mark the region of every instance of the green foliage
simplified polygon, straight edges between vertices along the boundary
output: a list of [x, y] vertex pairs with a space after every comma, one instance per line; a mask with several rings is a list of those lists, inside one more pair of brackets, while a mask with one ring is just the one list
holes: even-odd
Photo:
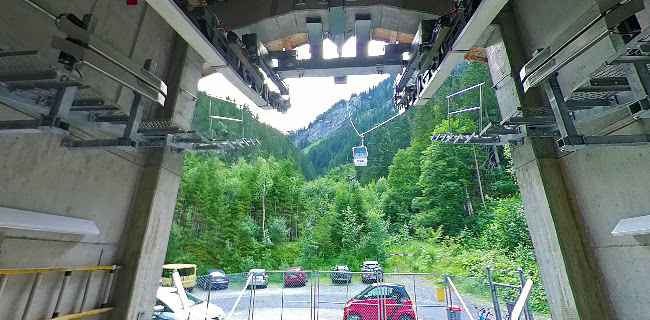
[[[225, 155], [187, 154], [180, 186], [166, 262], [197, 262], [200, 271], [218, 267], [228, 272], [242, 272], [251, 268], [282, 269], [296, 265], [311, 269], [327, 269], [336, 264], [347, 264], [356, 272], [362, 260], [379, 260], [389, 270], [441, 273], [478, 277], [485, 277], [485, 266], [507, 270], [523, 268], [536, 284], [541, 283], [520, 198], [509, 160], [509, 149], [430, 142], [432, 133], [451, 132], [477, 132], [479, 125], [476, 114], [462, 113], [447, 120], [446, 95], [482, 81], [486, 82], [483, 101], [491, 122], [498, 120], [498, 109], [485, 64], [473, 62], [460, 64], [427, 104], [409, 111], [366, 137], [370, 165], [365, 168], [355, 168], [351, 163], [351, 147], [360, 143], [351, 126], [345, 126], [307, 148], [307, 155], [289, 142], [291, 138], [259, 122], [244, 108], [245, 136], [261, 139], [262, 147]], [[355, 98], [353, 120], [363, 132], [389, 117], [392, 111], [392, 78]], [[197, 102], [194, 127], [204, 135], [220, 139], [241, 137], [241, 123], [214, 123], [210, 131], [207, 108], [212, 104], [212, 113], [229, 117], [241, 117], [242, 110], [227, 101], [210, 100], [202, 95]], [[478, 91], [456, 96], [450, 103], [456, 109], [475, 105], [478, 100]], [[548, 312], [542, 287], [536, 285], [532, 295], [532, 307], [539, 312]], [[464, 282], [458, 277], [459, 286], [478, 295], [485, 294], [484, 282]], [[496, 273], [494, 279], [499, 282], [518, 283], [512, 273]], [[417, 258], [408, 259], [386, 256], [388, 251], [420, 254]], [[503, 292], [503, 298], [514, 298], [513, 293]], [[327, 114], [318, 117], [326, 121]]]
[[[388, 175], [388, 168], [397, 150], [407, 147], [411, 138], [411, 124], [412, 112], [408, 112], [365, 136], [365, 143], [369, 151], [369, 162], [368, 167], [357, 169], [358, 179], [364, 185], [372, 181]], [[352, 121], [360, 132], [364, 132], [394, 115], [395, 109], [392, 101], [394, 77], [390, 77], [368, 91], [352, 98], [348, 101], [341, 100], [333, 106], [333, 110], [340, 109], [349, 110], [352, 114]], [[315, 142], [308, 146], [301, 145], [314, 166], [316, 173], [321, 174], [345, 164], [352, 163], [351, 149], [361, 144], [361, 139], [356, 133], [349, 122], [345, 122], [341, 128], [328, 136]], [[317, 120], [324, 120], [331, 116], [338, 116], [327, 112], [317, 117]]]
[[288, 239], [289, 233], [289, 229], [287, 226], [286, 219], [282, 217], [276, 217], [278, 218], [273, 218], [269, 221], [268, 228], [268, 232], [270, 240], [275, 244], [279, 244], [284, 242]]

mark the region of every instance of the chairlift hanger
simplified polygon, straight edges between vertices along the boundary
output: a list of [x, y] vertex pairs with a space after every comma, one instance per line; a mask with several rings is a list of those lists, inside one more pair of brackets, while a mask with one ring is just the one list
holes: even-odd
[[388, 119], [383, 122], [376, 125], [370, 129], [362, 133], [360, 133], [352, 121], [352, 117], [351, 113], [349, 109], [349, 105], [346, 105], [348, 113], [348, 118], [353, 128], [359, 137], [361, 137], [361, 145], [353, 148], [353, 161], [355, 166], [367, 166], [368, 162], [368, 152], [367, 148], [364, 144], [364, 139], [365, 135], [389, 122], [405, 112], [405, 109], [400, 109], [397, 114], [394, 115]]

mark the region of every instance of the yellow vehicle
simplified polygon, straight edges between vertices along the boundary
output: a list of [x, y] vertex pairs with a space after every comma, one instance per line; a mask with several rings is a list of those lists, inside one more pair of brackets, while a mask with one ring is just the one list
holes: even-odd
[[196, 264], [167, 264], [163, 266], [163, 270], [161, 284], [163, 286], [172, 286], [172, 274], [174, 269], [178, 270], [181, 280], [183, 287], [187, 292], [192, 292], [196, 284], [197, 275], [196, 274]]

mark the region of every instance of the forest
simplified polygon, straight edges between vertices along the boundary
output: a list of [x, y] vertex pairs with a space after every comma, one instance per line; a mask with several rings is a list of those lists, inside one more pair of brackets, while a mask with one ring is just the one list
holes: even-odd
[[[446, 273], [465, 276], [485, 276], [484, 265], [511, 271], [521, 266], [536, 283], [541, 282], [507, 148], [447, 144], [430, 141], [431, 134], [445, 132], [474, 132], [478, 129], [477, 114], [469, 112], [448, 118], [445, 95], [480, 82], [486, 83], [481, 99], [488, 115], [484, 121], [498, 119], [498, 109], [485, 63], [466, 62], [458, 66], [426, 106], [410, 108], [402, 116], [366, 136], [370, 166], [356, 169], [352, 164], [351, 147], [359, 143], [359, 138], [349, 124], [312, 145], [294, 144], [292, 135], [285, 135], [261, 122], [245, 107], [239, 107], [230, 102], [200, 95], [195, 110], [194, 129], [206, 137], [221, 139], [244, 137], [258, 138], [263, 145], [242, 152], [219, 154], [210, 153], [186, 155], [168, 248], [166, 262], [196, 263], [201, 270], [218, 268], [230, 273], [247, 271], [256, 267], [279, 270], [298, 265], [308, 269], [328, 269], [336, 264], [348, 264], [355, 271], [362, 260], [379, 260], [389, 271]], [[392, 102], [392, 77], [356, 97], [359, 105], [352, 113], [352, 120], [364, 131], [394, 114]], [[479, 91], [471, 91], [456, 98], [452, 102], [455, 109], [478, 104]], [[547, 313], [543, 287], [536, 286], [531, 299], [534, 311]], [[417, 258], [406, 260], [387, 256], [390, 252], [418, 253]], [[244, 119], [244, 122], [209, 121], [210, 112], [214, 115]]]

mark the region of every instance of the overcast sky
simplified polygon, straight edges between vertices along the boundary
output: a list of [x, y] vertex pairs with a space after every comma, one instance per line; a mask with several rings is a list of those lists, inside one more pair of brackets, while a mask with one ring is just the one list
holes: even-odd
[[[348, 76], [347, 84], [335, 85], [332, 77], [315, 78], [304, 78], [286, 79], [285, 83], [289, 86], [291, 107], [285, 114], [272, 110], [263, 110], [256, 106], [232, 85], [220, 74], [214, 74], [200, 80], [198, 85], [200, 90], [212, 96], [223, 98], [229, 97], [239, 105], [246, 104], [250, 106], [253, 113], [259, 115], [260, 120], [284, 132], [295, 130], [305, 127], [320, 114], [328, 110], [333, 104], [342, 99], [347, 99], [354, 93], [360, 93], [366, 91], [388, 77], [389, 75]], [[324, 46], [324, 55], [325, 59], [338, 57], [335, 44], [326, 39]], [[369, 47], [369, 55], [382, 55], [384, 43], [372, 40]], [[351, 38], [343, 47], [343, 56], [355, 56], [355, 39]], [[309, 57], [309, 47], [305, 45], [297, 49], [299, 58]]]

